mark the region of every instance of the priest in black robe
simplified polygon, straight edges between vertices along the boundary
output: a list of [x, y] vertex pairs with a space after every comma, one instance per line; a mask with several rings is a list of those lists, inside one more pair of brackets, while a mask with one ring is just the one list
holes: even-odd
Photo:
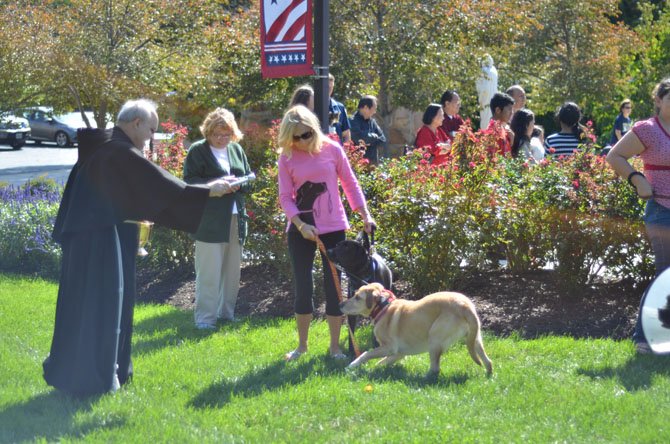
[[136, 295], [135, 267], [138, 244], [138, 226], [131, 221], [149, 220], [164, 226], [192, 233], [196, 231], [209, 196], [220, 196], [231, 190], [228, 183], [220, 179], [204, 185], [188, 185], [146, 159], [140, 150], [157, 129], [158, 119], [153, 102], [145, 100], [129, 101], [121, 108], [115, 128], [109, 130], [85, 129], [78, 132], [78, 159], [67, 181], [52, 235], [62, 247], [62, 259], [53, 338], [49, 355], [43, 363], [44, 377], [48, 384], [62, 391], [79, 396], [89, 396], [116, 390], [132, 377], [131, 347], [133, 311]]

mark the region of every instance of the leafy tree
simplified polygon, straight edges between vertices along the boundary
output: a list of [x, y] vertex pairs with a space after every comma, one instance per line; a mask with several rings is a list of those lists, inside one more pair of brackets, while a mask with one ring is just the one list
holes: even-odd
[[605, 109], [611, 109], [613, 103], [618, 100], [621, 93], [629, 89], [625, 69], [639, 49], [645, 46], [642, 39], [634, 32], [621, 23], [613, 23], [611, 19], [618, 15], [617, 0], [539, 0], [528, 14], [538, 25], [530, 29], [521, 41], [517, 41], [512, 52], [514, 63], [518, 70], [525, 73], [534, 92], [532, 105], [534, 109], [545, 111], [557, 107], [566, 100], [576, 101], [589, 112], [600, 113]]
[[[365, 93], [375, 93], [379, 99], [379, 113], [384, 116], [400, 105], [415, 109], [423, 109], [428, 103], [437, 101], [446, 87], [474, 92], [474, 80], [479, 70], [479, 60], [485, 51], [482, 43], [487, 37], [486, 26], [495, 29], [501, 22], [503, 9], [488, 1], [479, 2], [431, 1], [418, 2], [407, 0], [390, 1], [350, 2], [342, 0], [332, 0], [331, 22], [338, 25], [331, 28], [332, 70], [343, 80], [342, 85], [351, 95], [358, 96]], [[480, 3], [484, 10], [481, 14], [473, 7], [474, 3]], [[462, 94], [466, 102], [471, 94]]]
[[492, 55], [501, 73], [500, 85], [511, 84], [523, 77], [523, 72], [514, 68], [511, 56], [535, 22], [529, 19], [525, 11], [530, 7], [531, 1], [517, 0], [509, 2], [487, 1], [432, 1], [418, 2], [406, 0], [395, 1], [379, 0], [368, 2], [347, 2], [343, 0], [332, 0], [332, 23], [338, 23], [332, 30], [331, 46], [334, 71], [343, 79], [342, 88], [355, 97], [363, 93], [376, 93], [380, 100], [379, 112], [383, 116], [400, 106], [423, 110], [428, 103], [437, 101], [444, 90], [448, 88], [459, 90], [463, 103], [462, 113], [479, 117], [475, 81], [479, 75], [483, 56], [488, 53]]
[[206, 43], [210, 51], [209, 57], [202, 66], [202, 76], [197, 77], [191, 92], [196, 100], [209, 107], [218, 106], [225, 106], [238, 112], [246, 108], [254, 108], [280, 110], [285, 108], [293, 86], [300, 82], [305, 83], [311, 80], [303, 78], [295, 79], [275, 79], [263, 80], [260, 71], [260, 2], [255, 1], [244, 8], [240, 7], [231, 11], [225, 20], [212, 24], [208, 34]]
[[670, 34], [670, 1], [664, 0], [661, 10], [657, 9], [655, 2], [644, 1], [639, 4], [641, 17], [639, 26], [635, 29], [647, 44], [645, 51], [630, 64], [629, 75], [635, 89], [631, 97], [635, 103], [635, 115], [641, 119], [654, 114], [653, 103], [650, 99], [650, 95], [653, 88], [661, 79], [670, 76]]
[[41, 49], [47, 49], [52, 45], [46, 34], [38, 29], [33, 33], [33, 22], [47, 22], [51, 17], [34, 10], [28, 5], [12, 2], [1, 2], [0, 7], [0, 92], [0, 111], [11, 110], [22, 106], [40, 98], [41, 90], [31, 69], [37, 65], [46, 63], [45, 53]]
[[617, 20], [622, 20], [628, 27], [635, 27], [639, 25], [642, 18], [642, 11], [640, 7], [640, 3], [646, 3], [651, 5], [655, 17], [657, 17], [667, 2], [667, 0], [644, 0], [641, 2], [638, 0], [619, 0], [619, 6], [620, 14]]
[[[631, 95], [641, 107], [651, 86], [668, 68], [668, 0], [647, 0], [634, 9], [634, 2], [613, 0], [424, 0], [381, 0], [357, 1], [331, 0], [331, 71], [337, 78], [335, 95], [352, 109], [362, 93], [378, 95], [382, 118], [400, 106], [422, 111], [429, 102], [435, 102], [446, 88], [458, 89], [463, 100], [462, 114], [476, 118], [478, 109], [475, 83], [483, 54], [491, 53], [498, 69], [500, 89], [520, 82], [530, 94], [530, 106], [538, 115], [554, 109], [566, 99], [577, 101], [591, 113], [611, 118], [620, 99]], [[0, 1], [0, 90], [8, 92], [0, 97], [2, 108], [31, 103], [49, 103], [58, 109], [93, 108], [99, 125], [127, 98], [144, 95], [172, 103], [171, 116], [185, 110], [194, 118], [213, 106], [225, 106], [236, 111], [251, 108], [283, 110], [295, 85], [314, 81], [310, 78], [261, 79], [259, 63], [259, 2], [247, 0], [153, 0], [142, 2], [126, 0], [53, 0], [16, 2]], [[640, 24], [632, 31], [624, 22]]]
[[384, 116], [398, 106], [420, 109], [437, 100], [441, 92], [448, 87], [461, 91], [464, 113], [473, 117], [477, 116], [475, 81], [479, 74], [481, 57], [486, 53], [492, 54], [499, 73], [499, 86], [502, 90], [514, 83], [522, 83], [530, 93], [530, 105], [536, 112], [546, 113], [568, 99], [577, 101], [590, 112], [600, 113], [612, 106], [610, 101], [630, 90], [625, 69], [644, 45], [639, 36], [619, 21], [620, 12], [615, 0], [569, 0], [457, 1], [393, 1], [347, 2], [343, 0], [332, 0], [331, 23], [338, 23], [331, 32], [332, 69], [338, 76], [338, 87], [346, 93], [337, 96], [354, 98], [363, 93], [376, 93], [380, 99], [380, 114]]
[[[110, 112], [114, 111], [128, 98], [140, 96], [158, 97], [166, 91], [191, 88], [191, 80], [200, 73], [199, 64], [192, 63], [208, 50], [202, 43], [208, 27], [226, 12], [227, 2], [212, 0], [155, 0], [142, 2], [111, 0], [72, 0], [66, 1], [47, 0], [11, 10], [11, 16], [25, 24], [21, 33], [29, 40], [32, 35], [48, 35], [52, 43], [45, 45], [14, 45], [14, 55], [27, 60], [40, 52], [42, 62], [26, 68], [30, 73], [32, 84], [39, 88], [43, 97], [58, 110], [76, 107], [93, 109], [98, 126], [104, 126]], [[24, 81], [14, 76], [13, 81]], [[3, 5], [5, 10], [12, 5]]]

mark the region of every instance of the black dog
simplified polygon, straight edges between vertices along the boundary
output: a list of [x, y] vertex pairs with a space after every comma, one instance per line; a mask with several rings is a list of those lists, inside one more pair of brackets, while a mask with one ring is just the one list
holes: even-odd
[[357, 236], [356, 240], [345, 240], [338, 243], [335, 247], [328, 250], [328, 257], [345, 271], [350, 280], [350, 286], [353, 291], [366, 284], [376, 282], [382, 284], [386, 289], [390, 290], [392, 285], [392, 273], [381, 256], [376, 253], [370, 253], [370, 242], [367, 233], [363, 232]]
[[[340, 266], [347, 275], [349, 280], [348, 291], [348, 298], [352, 297], [356, 290], [363, 285], [375, 282], [382, 284], [385, 289], [391, 290], [392, 282], [392, 272], [381, 256], [376, 253], [370, 253], [371, 247], [369, 238], [367, 232], [361, 232], [355, 240], [345, 240], [338, 243], [335, 247], [328, 250], [327, 252], [329, 259]], [[357, 316], [348, 316], [348, 322], [351, 327], [352, 332], [355, 331], [357, 323]], [[353, 345], [350, 340], [349, 348], [350, 354], [353, 354]], [[373, 338], [376, 347], [377, 345], [376, 340]]]

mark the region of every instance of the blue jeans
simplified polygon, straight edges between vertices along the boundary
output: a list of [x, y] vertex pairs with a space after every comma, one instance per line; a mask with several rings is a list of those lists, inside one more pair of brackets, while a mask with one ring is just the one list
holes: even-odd
[[[654, 254], [656, 277], [670, 266], [670, 209], [659, 204], [654, 200], [649, 200], [646, 205], [644, 218], [645, 226], [648, 237], [651, 243]], [[642, 306], [640, 306], [638, 317], [633, 335], [633, 340], [637, 342], [642, 341], [647, 342], [643, 332], [640, 319]]]

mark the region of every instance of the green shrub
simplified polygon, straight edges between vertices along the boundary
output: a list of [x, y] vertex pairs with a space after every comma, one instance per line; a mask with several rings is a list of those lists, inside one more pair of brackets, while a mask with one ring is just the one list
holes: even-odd
[[[587, 285], [602, 277], [605, 268], [609, 279], [632, 279], [640, 284], [653, 276], [652, 256], [641, 219], [643, 204], [631, 188], [622, 183], [597, 152], [598, 147], [588, 147], [578, 154], [554, 161], [549, 159], [532, 166], [521, 160], [491, 155], [497, 134], [486, 130], [474, 132], [467, 124], [457, 135], [452, 147], [453, 157], [447, 165], [436, 167], [429, 164], [427, 152], [416, 150], [396, 159], [386, 159], [373, 167], [362, 156], [362, 148], [346, 143], [345, 149], [366, 196], [371, 213], [378, 223], [377, 250], [387, 259], [397, 278], [408, 282], [419, 295], [456, 286], [472, 270], [499, 266], [499, 259], [506, 259], [506, 268], [515, 273], [531, 271], [552, 263], [559, 278], [567, 286]], [[0, 212], [0, 265], [5, 269], [56, 275], [60, 251], [49, 237], [61, 193], [47, 180], [21, 189], [5, 187]], [[265, 134], [253, 133], [246, 140], [246, 149], [258, 178], [247, 200], [250, 230], [245, 250], [246, 261], [270, 264], [286, 276], [290, 275], [285, 233], [286, 219], [278, 203], [277, 154], [271, 142], [276, 138], [277, 122]], [[139, 265], [162, 271], [193, 266], [193, 242], [187, 234], [156, 226], [147, 249], [151, 255]], [[180, 169], [181, 148], [165, 146], [158, 160], [174, 169]], [[363, 227], [359, 216], [349, 214], [353, 235]]]
[[195, 248], [194, 241], [187, 233], [156, 225], [154, 225], [148, 244], [145, 248], [149, 254], [142, 260], [138, 262], [138, 269], [146, 269], [159, 272], [169, 272], [175, 270], [190, 268], [194, 268], [194, 252]]

